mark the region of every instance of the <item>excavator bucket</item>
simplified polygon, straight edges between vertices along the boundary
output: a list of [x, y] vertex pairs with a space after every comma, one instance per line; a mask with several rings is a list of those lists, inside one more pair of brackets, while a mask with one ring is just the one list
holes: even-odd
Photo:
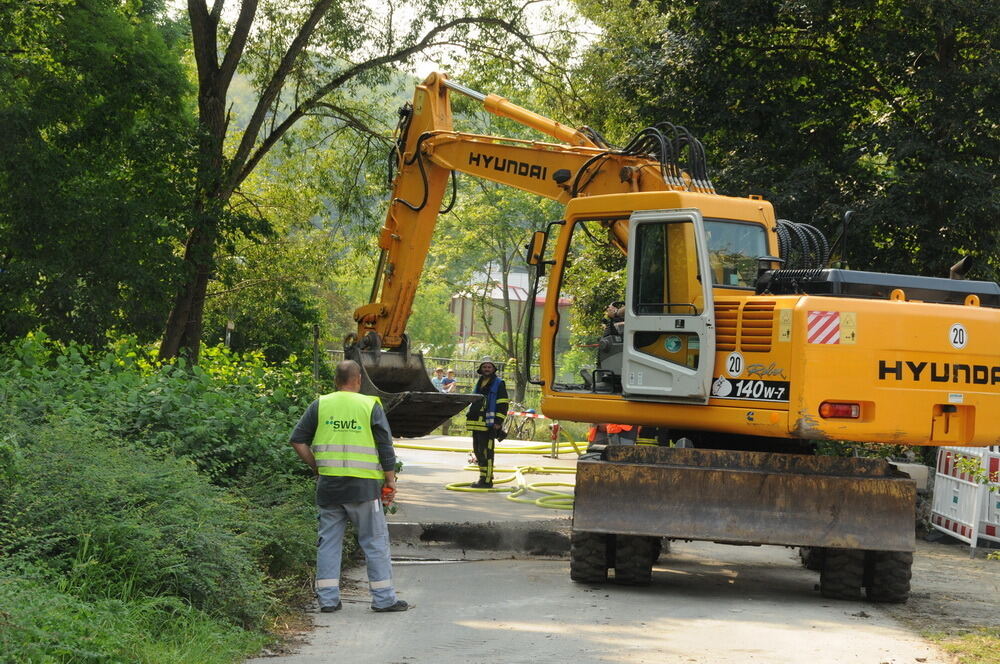
[[474, 394], [451, 394], [438, 391], [429, 378], [421, 353], [367, 350], [353, 346], [345, 350], [345, 359], [355, 360], [361, 366], [362, 378], [362, 393], [379, 397], [386, 412], [393, 436], [416, 437], [426, 435], [482, 397]]

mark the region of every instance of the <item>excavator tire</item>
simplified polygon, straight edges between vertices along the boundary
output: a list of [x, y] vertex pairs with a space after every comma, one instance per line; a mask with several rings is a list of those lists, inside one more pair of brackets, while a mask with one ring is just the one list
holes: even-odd
[[670, 548], [669, 540], [659, 537], [651, 538], [652, 542], [651, 560], [653, 565], [657, 562], [663, 553], [668, 553]]
[[851, 600], [859, 600], [861, 596], [861, 589], [864, 578], [865, 566], [865, 552], [861, 550], [851, 550], [830, 548], [825, 551], [823, 567], [820, 576], [820, 591], [822, 596], [830, 599]]
[[867, 553], [871, 578], [866, 590], [866, 594], [869, 601], [883, 603], [902, 603], [907, 601], [910, 593], [910, 583], [913, 554], [909, 552], [872, 551]]
[[609, 565], [608, 556], [608, 535], [574, 530], [571, 535], [570, 566], [570, 574], [573, 581], [584, 583], [606, 583]]
[[823, 568], [824, 562], [825, 550], [821, 547], [800, 547], [799, 554], [802, 566], [808, 570], [820, 572]]
[[659, 553], [656, 549], [657, 538], [631, 535], [616, 535], [615, 564], [615, 583], [623, 585], [647, 585], [651, 582], [652, 566]]

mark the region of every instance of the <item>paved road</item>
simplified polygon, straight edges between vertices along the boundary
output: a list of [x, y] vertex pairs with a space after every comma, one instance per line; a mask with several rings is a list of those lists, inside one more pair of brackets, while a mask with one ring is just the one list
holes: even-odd
[[[431, 664], [646, 662], [837, 664], [947, 664], [951, 660], [893, 620], [884, 609], [870, 604], [824, 600], [814, 588], [819, 576], [800, 567], [796, 551], [778, 547], [735, 547], [704, 543], [675, 543], [654, 568], [653, 584], [646, 588], [582, 585], [571, 582], [566, 558], [530, 558], [525, 550], [564, 548], [571, 513], [514, 503], [500, 495], [447, 492], [443, 484], [475, 478], [465, 467], [467, 454], [434, 450], [401, 449], [400, 508], [390, 525], [394, 540], [394, 576], [400, 596], [417, 607], [403, 614], [377, 614], [370, 611], [363, 566], [344, 573], [359, 582], [343, 589], [344, 610], [333, 614], [312, 614], [316, 627], [296, 655], [250, 660], [254, 664], [317, 664], [321, 662]], [[504, 455], [497, 465], [556, 465], [542, 456]], [[467, 439], [431, 437], [411, 442], [444, 448], [468, 443]], [[460, 530], [461, 537], [446, 545], [424, 543], [432, 528], [437, 534]], [[491, 532], [512, 534], [497, 547], [486, 544]], [[542, 539], [551, 534], [551, 546], [534, 547], [523, 537]], [[514, 541], [521, 551], [490, 550]], [[573, 458], [563, 458], [557, 464], [573, 468]], [[441, 548], [457, 541], [465, 550]]]
[[460, 562], [397, 562], [394, 573], [401, 597], [417, 606], [404, 614], [376, 614], [370, 611], [364, 582], [344, 592], [344, 610], [334, 614], [314, 614], [316, 629], [296, 656], [252, 660], [253, 664], [315, 664], [345, 660], [351, 663], [448, 664], [570, 662], [647, 662], [835, 664], [915, 663], [946, 664], [948, 659], [873, 604], [826, 601], [813, 589], [815, 574], [800, 568], [792, 550], [773, 547], [731, 547], [702, 543], [682, 543], [660, 559], [650, 588], [581, 585], [570, 582], [566, 560], [484, 560]]

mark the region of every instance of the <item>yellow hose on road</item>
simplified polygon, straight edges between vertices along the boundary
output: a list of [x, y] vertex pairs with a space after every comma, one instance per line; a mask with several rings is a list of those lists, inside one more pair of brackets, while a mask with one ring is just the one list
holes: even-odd
[[[552, 448], [551, 444], [539, 444], [537, 445], [522, 447], [498, 448], [494, 451], [498, 454], [533, 454], [551, 452]], [[471, 447], [447, 447], [428, 445], [421, 445], [410, 443], [394, 442], [394, 447], [399, 448], [431, 451], [454, 452], [472, 452]], [[576, 452], [578, 456], [582, 453], [574, 441], [560, 443], [557, 448], [557, 453], [567, 453], [571, 451]]]
[[[524, 474], [575, 474], [576, 469], [571, 467], [522, 465], [514, 468], [495, 468], [494, 473], [512, 473], [509, 477], [494, 478], [492, 488], [474, 488], [470, 486], [473, 482], [456, 482], [445, 485], [446, 490], [474, 493], [509, 493], [507, 499], [521, 503], [533, 504], [540, 507], [555, 509], [572, 510], [574, 498], [573, 494], [541, 487], [564, 487], [575, 488], [574, 484], [566, 482], [543, 482], [527, 483]], [[496, 447], [495, 454], [537, 454], [550, 453], [554, 450], [552, 444], [540, 443], [536, 445], [521, 447]], [[397, 442], [393, 445], [398, 448], [430, 451], [472, 453], [470, 447], [446, 447]], [[577, 442], [561, 429], [562, 441], [556, 445], [556, 454], [574, 452], [579, 456], [584, 454]], [[528, 491], [543, 494], [540, 498], [522, 498]], [[478, 466], [470, 465], [463, 469], [474, 472], [479, 470]], [[495, 486], [510, 483], [508, 486]], [[587, 444], [583, 444], [584, 451]]]
[[[511, 493], [506, 498], [515, 502], [531, 504], [541, 507], [555, 509], [572, 509], [574, 496], [570, 493], [541, 488], [551, 486], [560, 486], [574, 488], [575, 484], [564, 482], [545, 482], [527, 483], [524, 474], [575, 474], [575, 468], [555, 466], [534, 466], [526, 465], [515, 468], [495, 468], [494, 472], [514, 474], [506, 477], [493, 480], [494, 485], [516, 482], [516, 486], [495, 486], [491, 488], [470, 488], [471, 482], [459, 482], [447, 484], [445, 488], [449, 490], [476, 493]], [[534, 499], [520, 497], [530, 491], [544, 494], [541, 498]], [[469, 465], [463, 469], [474, 473], [479, 470], [479, 466]]]

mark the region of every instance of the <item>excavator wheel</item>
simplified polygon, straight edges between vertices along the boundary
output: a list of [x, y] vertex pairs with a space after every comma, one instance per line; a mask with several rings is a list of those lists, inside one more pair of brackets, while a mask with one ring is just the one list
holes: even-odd
[[800, 547], [799, 554], [802, 566], [809, 570], [818, 572], [823, 571], [825, 551], [822, 547]]
[[652, 566], [659, 553], [656, 546], [658, 538], [630, 535], [616, 535], [615, 564], [615, 583], [626, 585], [647, 585], [651, 582]]
[[913, 556], [912, 552], [878, 551], [868, 551], [866, 558], [866, 576], [871, 576], [867, 584], [866, 594], [869, 601], [883, 603], [902, 603], [907, 601], [910, 591], [910, 584]]
[[655, 564], [663, 553], [668, 553], [670, 549], [670, 543], [667, 539], [659, 537], [652, 538], [652, 550], [651, 554], [652, 558], [652, 564]]
[[571, 536], [570, 565], [571, 580], [583, 583], [603, 583], [607, 581], [609, 564], [608, 546], [610, 535], [573, 530]]
[[820, 591], [823, 596], [830, 599], [857, 600], [861, 599], [861, 588], [864, 580], [865, 564], [865, 552], [860, 550], [852, 550], [828, 548], [825, 552], [822, 570], [820, 576]]

